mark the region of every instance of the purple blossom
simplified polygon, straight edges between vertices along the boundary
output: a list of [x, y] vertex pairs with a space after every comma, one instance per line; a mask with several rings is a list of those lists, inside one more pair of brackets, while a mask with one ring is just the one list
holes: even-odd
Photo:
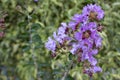
[[77, 27], [78, 23], [77, 22], [71, 21], [71, 23], [70, 21], [68, 25], [70, 29], [71, 28], [74, 32], [78, 26]]
[[102, 38], [100, 36], [97, 32], [98, 31], [93, 31], [93, 34], [92, 32], [91, 36], [94, 40], [95, 44], [95, 46], [99, 48], [100, 47], [102, 46]]
[[79, 45], [75, 44], [73, 44], [72, 46], [73, 48], [69, 51], [73, 54], [75, 54], [77, 50], [79, 47]]
[[56, 42], [50, 37], [49, 36], [47, 43], [46, 41], [45, 46], [46, 48], [54, 53], [56, 49]]
[[74, 21], [78, 23], [85, 23], [87, 20], [87, 16], [86, 18], [84, 14], [76, 14], [72, 17], [72, 21]]
[[38, 2], [38, 0], [34, 0], [34, 2]]
[[54, 39], [60, 43], [62, 44], [65, 40], [69, 40], [70, 39], [66, 33], [66, 29], [68, 28], [66, 23], [61, 23], [61, 25], [58, 29], [57, 34], [55, 31], [53, 34]]
[[84, 32], [87, 30], [90, 30], [91, 31], [97, 28], [97, 26], [96, 22], [90, 22], [86, 24], [83, 24], [80, 28], [81, 31]]
[[93, 73], [100, 72], [102, 72], [102, 70], [99, 66], [96, 66], [92, 67], [92, 69]]
[[86, 23], [87, 19], [88, 18], [83, 15], [85, 14], [75, 14], [72, 18], [68, 25], [71, 29], [72, 28], [73, 31], [80, 27], [80, 26], [82, 23]]
[[98, 66], [92, 66], [92, 67], [85, 69], [84, 73], [90, 75], [88, 76], [92, 77], [92, 74], [98, 72], [102, 72], [102, 69]]
[[92, 11], [95, 15], [92, 16], [96, 16], [98, 20], [101, 20], [104, 16], [104, 12], [101, 8], [101, 7], [95, 4], [90, 4], [86, 6], [83, 8], [83, 9], [82, 13], [87, 16], [90, 16], [90, 14]]
[[[97, 72], [101, 72], [102, 70], [99, 66], [95, 66], [97, 65], [97, 61], [95, 57], [94, 56], [99, 53], [97, 52], [99, 51], [98, 48], [100, 48], [102, 45], [102, 39], [98, 32], [100, 31], [100, 32], [102, 31], [102, 27], [96, 22], [93, 21], [96, 20], [101, 20], [104, 16], [104, 11], [100, 8], [102, 7], [95, 5], [97, 4], [92, 4], [85, 6], [83, 9], [82, 14], [75, 14], [72, 18], [68, 25], [65, 23], [61, 23], [61, 25], [56, 32], [53, 33], [53, 35], [54, 41], [53, 39], [49, 37], [48, 40], [45, 45], [46, 48], [54, 53], [56, 53], [56, 46], [60, 46], [55, 44], [58, 43], [61, 45], [59, 49], [63, 47], [68, 49], [70, 53], [77, 56], [79, 62], [83, 62], [83, 64], [87, 64], [88, 65], [84, 66], [85, 70], [85, 73], [89, 75], [90, 76], [92, 76], [92, 74]], [[54, 57], [57, 54], [53, 54]], [[94, 22], [91, 22], [92, 21]], [[69, 47], [70, 46], [72, 47]]]
[[80, 41], [84, 39], [86, 39], [84, 41], [88, 42], [88, 41], [93, 43], [93, 39], [95, 38], [96, 40], [96, 35], [94, 34], [98, 34], [96, 30], [96, 23], [92, 22], [90, 22], [90, 23], [82, 25], [82, 27], [80, 27], [80, 31], [75, 33], [74, 36], [76, 40]]
[[95, 66], [97, 64], [97, 60], [91, 55], [89, 53], [89, 56], [88, 61], [89, 61], [91, 65]]
[[91, 51], [91, 55], [96, 55], [98, 53], [98, 49], [92, 49]]
[[81, 41], [82, 39], [82, 33], [80, 32], [76, 32], [74, 35], [74, 36], [77, 41]]
[[[74, 35], [75, 39], [80, 43], [76, 45], [74, 43], [72, 50], [71, 50], [73, 55], [73, 52], [75, 55], [75, 51], [78, 49], [77, 45], [78, 46], [80, 47], [78, 48], [81, 48], [83, 52], [82, 53], [81, 57], [81, 61], [88, 60], [89, 61], [91, 65], [95, 66], [97, 64], [97, 60], [92, 56], [95, 55], [99, 52], [98, 51], [97, 47], [100, 47], [102, 43], [101, 42], [101, 38], [97, 32], [97, 24], [94, 22], [90, 22], [86, 24], [84, 24], [80, 27], [80, 31], [75, 33]], [[93, 48], [94, 44], [96, 47], [95, 46], [93, 50]], [[78, 45], [82, 45], [83, 46], [81, 46]]]

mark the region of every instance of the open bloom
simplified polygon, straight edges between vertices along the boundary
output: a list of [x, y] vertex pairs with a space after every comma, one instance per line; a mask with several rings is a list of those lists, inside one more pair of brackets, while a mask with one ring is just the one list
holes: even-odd
[[[53, 39], [49, 37], [48, 40], [45, 45], [46, 45], [46, 48], [54, 53], [58, 51], [62, 51], [64, 48], [74, 55], [76, 55], [78, 61], [83, 63], [84, 71], [84, 72], [90, 76], [92, 76], [92, 74], [97, 72], [101, 72], [102, 70], [99, 66], [95, 66], [97, 65], [97, 59], [95, 57], [96, 54], [98, 54], [99, 49], [102, 45], [102, 39], [98, 32], [101, 32], [103, 29], [102, 25], [98, 25], [100, 24], [96, 22], [104, 17], [104, 12], [101, 8], [101, 7], [95, 4], [91, 4], [86, 6], [83, 9], [82, 14], [75, 14], [72, 18], [70, 22], [68, 22], [68, 26], [66, 23], [61, 23], [61, 25], [56, 32], [53, 33], [53, 35], [54, 41]], [[58, 44], [57, 47], [59, 47], [56, 51], [56, 44]], [[53, 54], [54, 57], [57, 54]]]
[[53, 34], [54, 39], [60, 43], [63, 44], [63, 42], [70, 39], [68, 35], [67, 34], [67, 30], [68, 28], [66, 23], [61, 23], [61, 25], [58, 29], [57, 34], [55, 31]]
[[46, 48], [54, 53], [56, 49], [56, 42], [50, 37], [49, 36], [47, 43], [46, 41], [45, 46]]
[[101, 20], [104, 16], [104, 12], [101, 8], [101, 7], [95, 4], [90, 4], [84, 7], [82, 13], [86, 15], [87, 17], [88, 15], [88, 18], [92, 19], [96, 19]]
[[[97, 26], [96, 22], [91, 22], [83, 24], [82, 24], [79, 31], [75, 32], [74, 37], [74, 38], [77, 42], [77, 44], [74, 44], [73, 47], [70, 52], [73, 54], [78, 54], [80, 53], [79, 58], [80, 56], [80, 61], [84, 62], [86, 59], [90, 64], [91, 66], [95, 66], [89, 69], [86, 69], [86, 74], [91, 75], [93, 73], [98, 72], [98, 70], [101, 71], [101, 68], [97, 67], [95, 67], [97, 63], [97, 61], [94, 57], [94, 54], [95, 56], [98, 52], [98, 48], [101, 47], [102, 43], [102, 39], [98, 33], [97, 30]], [[78, 50], [81, 50], [82, 52], [78, 52]]]
[[72, 18], [68, 25], [71, 29], [72, 28], [73, 31], [79, 28], [81, 24], [88, 22], [87, 21], [87, 16], [86, 18], [84, 14], [75, 14]]
[[94, 72], [95, 73], [98, 72], [102, 72], [102, 69], [98, 66], [92, 66], [92, 67], [85, 69], [84, 73], [89, 74], [87, 75], [92, 76]]

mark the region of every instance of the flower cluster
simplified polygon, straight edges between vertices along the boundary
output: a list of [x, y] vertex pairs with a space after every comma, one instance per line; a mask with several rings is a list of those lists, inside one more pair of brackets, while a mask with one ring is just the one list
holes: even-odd
[[[100, 48], [102, 45], [102, 39], [98, 32], [101, 32], [103, 28], [101, 24], [97, 22], [104, 18], [104, 12], [101, 8], [101, 7], [95, 4], [91, 4], [86, 6], [83, 9], [82, 14], [75, 14], [72, 18], [68, 25], [65, 23], [61, 23], [61, 25], [56, 32], [53, 33], [53, 37], [49, 37], [47, 42], [46, 42], [45, 46], [48, 50], [52, 51], [52, 52], [55, 56], [57, 52], [58, 51], [63, 47], [68, 47], [68, 49], [68, 51], [74, 55], [76, 55], [79, 62], [83, 62], [83, 69], [84, 73], [89, 74], [87, 75], [92, 76], [92, 74], [97, 72], [101, 72], [103, 70], [98, 66], [97, 65], [97, 61], [94, 57], [98, 52]], [[71, 46], [73, 47], [69, 48]]]

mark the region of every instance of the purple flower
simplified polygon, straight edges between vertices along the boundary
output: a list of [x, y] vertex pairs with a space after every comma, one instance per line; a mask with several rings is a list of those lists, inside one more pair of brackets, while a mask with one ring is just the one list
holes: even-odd
[[91, 78], [93, 73], [102, 72], [102, 69], [98, 66], [93, 66], [91, 67], [90, 67], [86, 69], [85, 69], [84, 73], [89, 75]]
[[89, 55], [89, 50], [87, 46], [82, 46], [82, 49], [83, 51], [81, 60], [83, 61], [88, 59], [89, 57], [88, 53]]
[[90, 22], [86, 24], [83, 24], [80, 29], [82, 32], [86, 32], [84, 31], [89, 30], [91, 31], [95, 29], [96, 29], [97, 25], [96, 22]]
[[34, 0], [34, 2], [38, 2], [38, 0]]
[[63, 41], [60, 36], [59, 37], [55, 31], [53, 34], [54, 39], [60, 43], [63, 43]]
[[78, 26], [78, 23], [73, 21], [71, 21], [71, 23], [70, 21], [68, 25], [70, 29], [71, 28], [74, 32]]
[[102, 39], [98, 33], [96, 32], [98, 31], [94, 31], [91, 33], [91, 37], [94, 39], [95, 45], [97, 48], [98, 48], [102, 46]]
[[82, 33], [80, 32], [76, 32], [74, 35], [74, 36], [77, 41], [81, 41], [82, 39]]
[[79, 28], [82, 23], [86, 23], [87, 19], [88, 18], [81, 14], [75, 14], [72, 18], [68, 25], [71, 29], [72, 28], [73, 31]]
[[96, 55], [98, 53], [98, 49], [92, 49], [91, 51], [91, 55]]
[[89, 57], [88, 60], [91, 64], [91, 65], [95, 66], [97, 64], [97, 60], [91, 55], [89, 53]]
[[102, 70], [99, 66], [96, 66], [92, 67], [92, 69], [93, 73], [100, 72], [102, 72]]
[[73, 48], [69, 51], [73, 54], [75, 54], [77, 50], [79, 47], [79, 45], [75, 44], [73, 44], [72, 46]]
[[104, 12], [101, 8], [101, 7], [95, 4], [90, 4], [86, 6], [83, 8], [83, 9], [82, 13], [87, 16], [90, 16], [88, 17], [95, 19], [93, 18], [98, 18], [96, 19], [101, 20], [104, 16]]
[[54, 39], [60, 43], [62, 44], [65, 40], [69, 40], [70, 39], [66, 33], [66, 29], [68, 28], [66, 23], [61, 23], [61, 25], [58, 29], [57, 34], [55, 31], [53, 34]]
[[76, 14], [72, 17], [72, 21], [74, 21], [78, 23], [85, 23], [87, 21], [87, 17], [83, 14]]
[[[102, 29], [102, 28], [100, 24], [98, 24], [96, 20], [101, 20], [104, 16], [104, 11], [100, 8], [102, 7], [95, 5], [97, 4], [91, 4], [86, 6], [83, 9], [82, 14], [75, 14], [72, 18], [68, 25], [65, 23], [61, 23], [61, 25], [56, 32], [53, 33], [53, 35], [54, 41], [53, 39], [49, 37], [48, 40], [45, 45], [46, 48], [56, 54], [53, 54], [53, 56], [56, 56], [57, 51], [61, 51], [67, 50], [74, 55], [76, 55], [79, 62], [83, 62], [85, 71], [85, 73], [89, 75], [90, 76], [92, 76], [92, 74], [97, 72], [101, 72], [102, 70], [99, 66], [95, 66], [97, 65], [97, 61], [95, 57], [93, 57], [97, 54], [98, 54], [99, 49], [102, 45], [102, 39], [100, 35], [98, 34], [99, 30], [101, 33]], [[56, 43], [57, 45], [58, 43], [57, 47], [59, 47], [58, 50], [56, 50]], [[71, 45], [72, 47], [72, 48], [70, 47]]]
[[80, 26], [80, 31], [75, 33], [74, 36], [76, 40], [81, 41], [83, 39], [84, 39], [88, 38], [89, 40], [89, 41], [92, 41], [92, 39], [91, 40], [89, 38], [92, 38], [93, 35], [94, 37], [94, 35], [99, 33], [96, 32], [95, 33], [96, 29], [97, 26], [95, 22], [91, 22], [87, 24], [83, 24], [81, 28]]
[[72, 49], [69, 51], [73, 54], [77, 54], [77, 51], [79, 53], [83, 52], [82, 49], [84, 45], [85, 44], [81, 41], [82, 42], [74, 43], [72, 45]]
[[47, 43], [46, 41], [45, 46], [46, 48], [54, 53], [56, 49], [56, 42], [50, 37], [49, 36]]
[[97, 64], [97, 60], [92, 56], [95, 55], [98, 53], [98, 49], [97, 48], [101, 46], [101, 38], [97, 32], [97, 24], [94, 22], [90, 22], [86, 24], [82, 24], [81, 28], [80, 26], [80, 31], [75, 33], [74, 35], [75, 39], [80, 43], [76, 45], [73, 45], [72, 51], [71, 49], [72, 54], [75, 53], [78, 48], [82, 49], [83, 53], [82, 51], [81, 60], [81, 61], [88, 60], [91, 65], [95, 66]]

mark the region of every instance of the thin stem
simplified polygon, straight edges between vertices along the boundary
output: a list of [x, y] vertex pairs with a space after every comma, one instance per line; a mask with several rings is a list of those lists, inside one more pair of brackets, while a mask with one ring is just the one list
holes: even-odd
[[[34, 52], [33, 39], [32, 40], [33, 35], [32, 34], [32, 29], [30, 24], [29, 28], [30, 36], [30, 41], [29, 39], [30, 43], [31, 50], [32, 58], [34, 62], [35, 69], [37, 80], [41, 80], [39, 76], [38, 75], [38, 66], [36, 57], [34, 53]], [[30, 19], [29, 21], [30, 17], [29, 15], [28, 18], [28, 25], [30, 21]]]
[[70, 67], [69, 65], [67, 72], [66, 70], [61, 80], [65, 80], [65, 79], [67, 76], [70, 70], [73, 65], [73, 61], [71, 61]]
[[93, 80], [91, 76], [90, 79], [91, 80]]

